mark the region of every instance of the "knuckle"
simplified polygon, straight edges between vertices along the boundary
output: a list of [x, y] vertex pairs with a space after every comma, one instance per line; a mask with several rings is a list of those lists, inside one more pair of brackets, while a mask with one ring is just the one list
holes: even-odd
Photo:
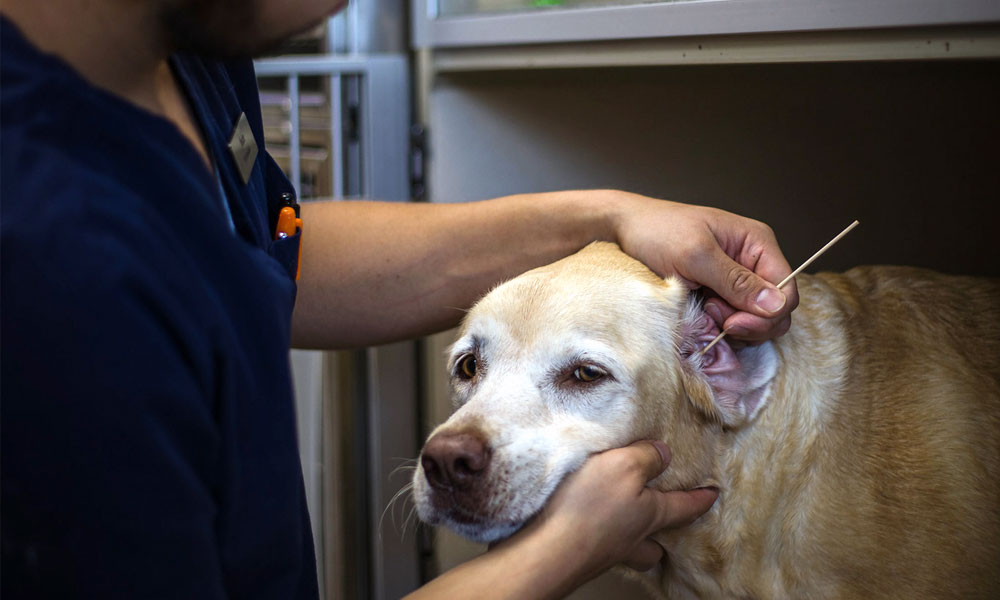
[[760, 221], [756, 221], [757, 226], [762, 235], [770, 239], [774, 239], [775, 235], [772, 227], [765, 223]]
[[626, 472], [630, 473], [634, 473], [642, 470], [642, 462], [639, 456], [635, 453], [630, 453], [621, 459], [621, 469]]
[[774, 233], [772, 228], [765, 222], [750, 218], [747, 218], [747, 224], [748, 228], [751, 232], [759, 235], [763, 237], [773, 237]]
[[731, 289], [735, 292], [742, 295], [751, 293], [755, 287], [755, 277], [750, 271], [737, 264], [729, 268], [726, 279]]
[[621, 456], [617, 466], [619, 471], [632, 475], [640, 476], [646, 471], [646, 462], [643, 455], [638, 452], [630, 452]]

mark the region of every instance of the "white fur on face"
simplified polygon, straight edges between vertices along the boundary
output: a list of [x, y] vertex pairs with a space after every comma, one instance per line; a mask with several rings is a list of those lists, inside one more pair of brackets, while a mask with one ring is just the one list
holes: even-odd
[[[490, 465], [473, 491], [448, 493], [430, 487], [420, 464], [414, 476], [414, 493], [418, 513], [425, 522], [445, 525], [466, 537], [486, 543], [509, 536], [540, 510], [561, 481], [594, 453], [632, 443], [635, 434], [637, 374], [649, 356], [661, 356], [673, 350], [674, 340], [660, 310], [649, 310], [649, 301], [663, 302], [650, 288], [632, 296], [644, 306], [608, 305], [585, 307], [582, 297], [536, 296], [511, 293], [508, 285], [493, 293], [529, 299], [526, 304], [485, 301], [471, 311], [464, 325], [462, 336], [451, 348], [449, 362], [456, 413], [431, 434], [472, 429], [481, 433], [491, 451]], [[580, 382], [573, 372], [583, 366], [597, 368], [606, 374], [594, 382]], [[464, 379], [457, 362], [468, 353], [476, 356], [476, 376]], [[663, 331], [662, 337], [656, 340], [644, 332]], [[638, 325], [637, 318], [657, 321]]]
[[[560, 337], [547, 337], [529, 348], [518, 347], [501, 325], [491, 319], [471, 323], [466, 334], [452, 347], [450, 364], [468, 352], [476, 353], [479, 373], [471, 382], [454, 377], [454, 397], [460, 407], [450, 420], [435, 431], [476, 422], [486, 436], [492, 453], [487, 482], [479, 493], [474, 511], [483, 521], [469, 524], [450, 519], [446, 511], [434, 510], [428, 497], [432, 492], [419, 466], [415, 483], [418, 511], [426, 522], [447, 524], [459, 533], [479, 541], [491, 541], [508, 536], [539, 511], [563, 477], [578, 468], [590, 454], [627, 443], [633, 417], [631, 377], [603, 344], [566, 332]], [[572, 372], [582, 365], [598, 367], [608, 374], [592, 384], [577, 381]]]

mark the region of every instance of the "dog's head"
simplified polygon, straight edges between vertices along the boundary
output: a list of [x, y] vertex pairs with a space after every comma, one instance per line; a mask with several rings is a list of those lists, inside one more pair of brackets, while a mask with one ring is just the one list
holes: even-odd
[[763, 406], [776, 367], [771, 346], [744, 349], [738, 356], [724, 341], [702, 356], [696, 353], [719, 332], [686, 287], [674, 278], [663, 280], [611, 244], [595, 243], [573, 256], [522, 275], [497, 287], [472, 308], [449, 355], [455, 414], [433, 432], [424, 447], [413, 482], [418, 515], [427, 523], [444, 525], [476, 541], [493, 541], [510, 535], [540, 510], [560, 481], [593, 454], [641, 439], [663, 439], [671, 446], [674, 458], [670, 469], [655, 483], [663, 489], [688, 488], [712, 483], [712, 443], [719, 430], [744, 426]]

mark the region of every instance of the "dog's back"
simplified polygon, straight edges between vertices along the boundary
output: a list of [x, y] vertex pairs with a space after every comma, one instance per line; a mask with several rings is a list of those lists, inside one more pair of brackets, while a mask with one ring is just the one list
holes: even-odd
[[[858, 268], [841, 275], [822, 274], [803, 285], [806, 295], [828, 290], [839, 309], [836, 316], [820, 312], [809, 319], [821, 326], [828, 317], [839, 321], [849, 349], [847, 379], [836, 407], [830, 411], [827, 426], [844, 434], [831, 437], [821, 461], [828, 471], [829, 524], [818, 531], [826, 538], [838, 540], [837, 550], [824, 557], [836, 571], [844, 572], [857, 597], [942, 598], [996, 597], [1000, 592], [1000, 286], [996, 281], [948, 276], [911, 268]], [[835, 522], [839, 513], [862, 517]], [[858, 556], [866, 557], [864, 567], [857, 570]]]
[[799, 277], [800, 302], [790, 333], [774, 342], [781, 364], [770, 405], [750, 427], [732, 434], [731, 443], [720, 453], [719, 474], [723, 494], [716, 509], [688, 531], [668, 534], [680, 564], [664, 573], [663, 588], [679, 595], [696, 591], [702, 595], [727, 597], [906, 598], [994, 598], [1000, 595], [1000, 282], [899, 267], [861, 267], [846, 273]]

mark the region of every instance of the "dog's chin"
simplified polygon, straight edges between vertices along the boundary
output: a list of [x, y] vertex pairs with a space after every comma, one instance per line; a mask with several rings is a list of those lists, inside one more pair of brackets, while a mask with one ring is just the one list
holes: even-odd
[[417, 512], [422, 521], [430, 525], [446, 527], [461, 536], [475, 542], [488, 544], [500, 541], [509, 537], [521, 529], [530, 518], [498, 518], [475, 513], [464, 509], [458, 504], [435, 508], [427, 503], [417, 502]]
[[491, 543], [499, 541], [511, 536], [523, 527], [527, 520], [501, 520], [469, 512], [456, 505], [451, 505], [444, 509], [433, 509], [424, 505], [418, 504], [418, 514], [423, 521], [430, 525], [446, 527], [461, 536], [475, 542], [484, 543]]
[[467, 523], [452, 521], [447, 521], [445, 524], [458, 534], [472, 541], [485, 544], [489, 544], [503, 540], [513, 535], [522, 528], [525, 522], [513, 523]]

